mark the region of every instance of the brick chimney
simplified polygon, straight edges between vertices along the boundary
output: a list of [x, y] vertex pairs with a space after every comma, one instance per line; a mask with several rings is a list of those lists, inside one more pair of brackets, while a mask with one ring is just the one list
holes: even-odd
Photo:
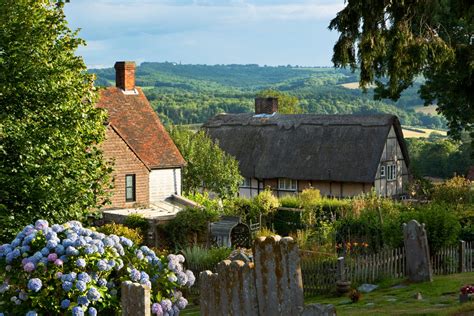
[[117, 61], [114, 66], [116, 73], [116, 87], [117, 87], [125, 91], [133, 91], [135, 88], [135, 62], [131, 61]]
[[255, 114], [272, 114], [278, 110], [278, 98], [270, 97], [266, 98], [259, 97], [255, 98]]

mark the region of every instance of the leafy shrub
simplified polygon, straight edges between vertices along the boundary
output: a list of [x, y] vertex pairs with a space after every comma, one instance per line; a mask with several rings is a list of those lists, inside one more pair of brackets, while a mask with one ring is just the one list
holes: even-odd
[[148, 220], [144, 218], [141, 214], [131, 214], [126, 217], [126, 218], [124, 222], [124, 225], [130, 228], [135, 229], [139, 229], [142, 235], [142, 236], [146, 238], [150, 225]]
[[235, 199], [226, 200], [223, 210], [223, 214], [233, 216], [239, 216], [243, 222], [247, 223], [251, 221], [255, 223], [259, 221], [259, 217], [260, 213], [258, 208], [252, 199], [242, 198], [233, 198]]
[[296, 195], [287, 195], [282, 197], [279, 199], [281, 207], [294, 208], [300, 208], [301, 206], [301, 202], [298, 196]]
[[264, 237], [268, 237], [276, 235], [276, 233], [272, 230], [266, 227], [261, 227], [260, 230], [257, 231], [255, 235], [255, 238]]
[[468, 179], [458, 176], [456, 176], [446, 181], [442, 184], [435, 187], [433, 191], [432, 198], [434, 201], [448, 203], [457, 203], [459, 204], [474, 203], [474, 193], [471, 188], [471, 183]]
[[107, 235], [83, 228], [80, 222], [69, 222], [63, 225], [54, 225], [50, 227], [47, 221], [39, 220], [34, 224], [26, 226], [10, 244], [5, 244], [0, 247], [0, 307], [5, 315], [34, 315], [38, 314], [55, 315], [71, 314], [83, 316], [85, 311], [90, 315], [115, 315], [120, 313], [120, 286], [123, 281], [139, 282], [152, 288], [152, 310], [168, 314], [175, 314], [186, 306], [187, 300], [181, 295], [180, 288], [193, 285], [195, 278], [192, 272], [183, 270], [184, 257], [180, 255], [158, 256], [146, 246], [136, 247], [131, 240], [115, 235]]
[[172, 247], [177, 248], [184, 248], [191, 244], [193, 244], [202, 240], [207, 241], [208, 223], [216, 221], [219, 219], [219, 213], [215, 210], [204, 208], [186, 208], [178, 213], [176, 217], [168, 222], [163, 228]]
[[141, 245], [143, 241], [142, 235], [141, 235], [139, 230], [137, 229], [130, 228], [120, 224], [113, 223], [109, 223], [97, 228], [97, 231], [105, 234], [110, 235], [112, 234], [125, 237], [131, 240], [134, 244], [139, 245]]
[[266, 215], [267, 215], [275, 211], [280, 205], [278, 198], [274, 196], [270, 190], [265, 190], [261, 192], [255, 197], [254, 198], [254, 202], [261, 214]]
[[314, 207], [318, 204], [321, 199], [321, 195], [319, 190], [312, 188], [307, 188], [309, 189], [305, 189], [299, 194], [299, 198], [301, 202], [302, 207], [306, 209], [309, 209]]
[[195, 267], [200, 266], [209, 267], [213, 267], [217, 265], [217, 263], [228, 258], [233, 249], [225, 247], [208, 248], [202, 247], [198, 245], [194, 245], [186, 248], [180, 252], [185, 256], [188, 267]]
[[220, 209], [221, 208], [220, 203], [222, 202], [218, 199], [211, 199], [208, 192], [201, 193], [199, 192], [194, 192], [196, 193], [191, 193], [186, 195], [186, 197], [202, 206], [203, 207], [207, 209], [216, 210], [216, 211]]
[[302, 211], [294, 210], [288, 210], [279, 208], [273, 215], [272, 223], [276, 233], [283, 236], [287, 236], [299, 230], [304, 228], [302, 220]]

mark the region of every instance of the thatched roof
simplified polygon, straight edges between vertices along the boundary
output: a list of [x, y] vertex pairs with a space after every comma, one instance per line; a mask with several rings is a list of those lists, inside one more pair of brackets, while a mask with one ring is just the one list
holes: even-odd
[[242, 176], [262, 179], [279, 178], [306, 180], [355, 182], [371, 183], [374, 181], [377, 169], [390, 128], [393, 126], [400, 144], [406, 164], [409, 164], [407, 151], [398, 117], [391, 115], [315, 115], [310, 114], [286, 115], [275, 113], [271, 115], [237, 114], [220, 114], [209, 120], [203, 127], [212, 139], [218, 142], [221, 148], [239, 161]]

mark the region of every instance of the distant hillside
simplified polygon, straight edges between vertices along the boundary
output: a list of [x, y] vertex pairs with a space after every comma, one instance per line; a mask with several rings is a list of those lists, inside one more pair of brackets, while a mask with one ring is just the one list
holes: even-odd
[[[396, 103], [388, 100], [374, 101], [372, 92], [364, 93], [358, 89], [353, 89], [354, 84], [358, 79], [357, 75], [343, 69], [325, 68], [308, 68], [289, 66], [274, 67], [253, 65], [184, 65], [173, 63], [154, 63], [146, 62], [138, 66], [136, 83], [143, 88], [147, 96], [165, 123], [172, 122], [176, 124], [191, 124], [202, 123], [219, 112], [237, 113], [253, 111], [253, 101], [256, 93], [261, 90], [270, 88], [279, 90], [298, 97], [301, 107], [308, 113], [332, 114], [355, 113], [359, 114], [384, 113], [397, 114], [404, 125], [441, 129], [445, 128], [444, 118], [421, 111], [414, 111], [424, 104], [417, 94], [419, 83], [408, 89]], [[108, 69], [91, 69], [97, 76], [96, 85], [103, 86], [114, 84], [115, 74], [113, 67]]]

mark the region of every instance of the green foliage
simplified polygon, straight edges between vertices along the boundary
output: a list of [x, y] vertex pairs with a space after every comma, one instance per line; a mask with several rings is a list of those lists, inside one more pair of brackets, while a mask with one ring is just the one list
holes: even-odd
[[303, 224], [302, 211], [288, 210], [282, 209], [278, 209], [278, 211], [274, 213], [272, 221], [275, 232], [283, 236], [288, 236], [292, 233], [302, 229], [306, 226]]
[[222, 151], [219, 146], [212, 141], [202, 130], [195, 133], [181, 127], [172, 127], [170, 130], [170, 135], [188, 164], [183, 169], [183, 190], [188, 194], [194, 194], [204, 185], [205, 189], [215, 193], [222, 197], [228, 197], [235, 196], [242, 180], [238, 167], [238, 163], [235, 158]]
[[184, 248], [181, 252], [185, 256], [187, 266], [190, 267], [202, 266], [207, 267], [215, 267], [219, 262], [228, 258], [232, 251], [232, 248], [222, 247], [208, 248], [202, 247], [198, 245], [192, 245], [194, 246]]
[[454, 141], [447, 139], [413, 139], [406, 140], [410, 156], [410, 169], [417, 177], [428, 176], [446, 178], [451, 177], [455, 174], [463, 175], [466, 174], [469, 168], [474, 162], [470, 156], [470, 143], [466, 138], [461, 142]]
[[4, 0], [0, 6], [0, 178], [2, 184], [0, 191], [0, 218], [1, 226], [0, 241], [6, 241], [21, 227], [38, 218], [47, 218], [52, 221], [63, 221], [73, 219], [84, 219], [89, 212], [104, 202], [104, 188], [109, 179], [110, 168], [104, 163], [99, 145], [105, 136], [105, 113], [94, 105], [98, 95], [93, 87], [93, 75], [87, 73], [83, 59], [75, 55], [76, 48], [84, 43], [67, 25], [63, 11], [63, 4], [44, 0]]
[[208, 223], [216, 221], [219, 219], [219, 215], [216, 211], [211, 209], [191, 208], [186, 208], [178, 213], [176, 217], [168, 222], [164, 227], [164, 229], [167, 238], [172, 248], [184, 248], [191, 244], [196, 244], [207, 240]]
[[141, 232], [138, 228], [130, 228], [124, 225], [120, 224], [113, 223], [109, 223], [102, 226], [98, 227], [97, 226], [97, 231], [109, 235], [113, 234], [118, 236], [122, 236], [127, 238], [133, 241], [133, 243], [137, 245], [141, 245], [143, 242], [143, 238]]
[[299, 114], [303, 113], [303, 110], [299, 104], [298, 98], [287, 93], [271, 89], [267, 89], [257, 93], [257, 97], [262, 97], [266, 98], [271, 97], [278, 99], [278, 112], [282, 114]]
[[279, 200], [282, 207], [291, 208], [300, 208], [301, 206], [301, 202], [298, 196], [296, 195], [286, 195], [282, 197]]
[[139, 230], [143, 236], [146, 236], [148, 231], [150, 227], [149, 221], [140, 214], [131, 214], [126, 217], [126, 218], [124, 222], [124, 225], [130, 228]]
[[341, 32], [340, 36], [334, 47], [333, 63], [337, 67], [344, 67], [348, 65], [353, 69], [360, 68], [360, 85], [365, 87], [374, 82], [378, 86], [375, 90], [377, 98], [387, 98], [398, 99], [402, 91], [408, 88], [419, 75], [423, 75], [427, 80], [420, 86], [420, 93], [426, 104], [436, 103], [440, 112], [447, 118], [451, 133], [458, 135], [464, 129], [470, 131], [473, 126], [474, 109], [472, 105], [473, 101], [473, 84], [472, 75], [474, 68], [474, 56], [471, 43], [474, 30], [474, 11], [470, 2], [462, 0], [444, 1], [379, 1], [373, 2], [360, 0], [347, 2], [346, 6], [331, 22], [328, 28]]
[[276, 235], [276, 233], [272, 230], [269, 228], [265, 227], [261, 227], [259, 231], [256, 232], [255, 237], [255, 238], [264, 237], [268, 237]]
[[249, 223], [251, 220], [254, 224], [259, 221], [260, 211], [258, 207], [255, 204], [253, 199], [241, 198], [239, 197], [225, 201], [223, 209], [223, 214], [233, 216], [239, 216], [244, 223]]
[[278, 198], [274, 196], [270, 190], [264, 190], [254, 197], [254, 201], [255, 205], [259, 211], [262, 215], [268, 215], [272, 213], [280, 206]]
[[203, 207], [207, 209], [215, 210], [217, 211], [221, 209], [220, 205], [221, 201], [217, 199], [211, 199], [208, 192], [201, 193], [199, 192], [196, 192], [185, 195], [185, 196], [191, 200], [197, 203]]
[[445, 181], [442, 185], [435, 186], [432, 194], [432, 198], [434, 201], [447, 203], [460, 204], [470, 204], [474, 203], [474, 193], [471, 182], [465, 178], [457, 176]]

